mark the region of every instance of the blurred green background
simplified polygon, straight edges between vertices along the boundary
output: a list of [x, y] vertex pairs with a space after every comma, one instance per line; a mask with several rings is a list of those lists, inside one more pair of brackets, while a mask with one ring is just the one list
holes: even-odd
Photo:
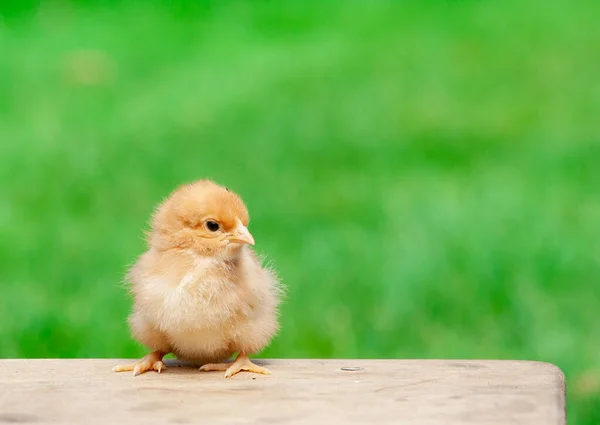
[[290, 289], [282, 315], [283, 331], [262, 355], [282, 357], [476, 358], [533, 359], [556, 363], [567, 374], [570, 423], [600, 423], [600, 301], [598, 260], [600, 256], [600, 2], [492, 1], [165, 1], [51, 2], [1, 2], [0, 17], [0, 357], [137, 357], [145, 350], [130, 339], [125, 321], [131, 303], [121, 283], [124, 271], [144, 249], [143, 230], [154, 205], [179, 184], [208, 176], [240, 193], [249, 205], [258, 250], [267, 254]]

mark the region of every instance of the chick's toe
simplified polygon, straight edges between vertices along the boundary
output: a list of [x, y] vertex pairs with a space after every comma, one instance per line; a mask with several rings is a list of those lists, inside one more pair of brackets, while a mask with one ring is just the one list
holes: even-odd
[[214, 363], [203, 365], [200, 369], [200, 371], [226, 371], [224, 377], [228, 378], [236, 374], [241, 371], [246, 371], [259, 374], [270, 375], [270, 370], [261, 366], [254, 364], [247, 355], [239, 355], [233, 363]]
[[199, 370], [208, 372], [211, 371], [226, 371], [232, 363], [208, 363], [210, 364], [205, 364], [201, 366]]
[[153, 370], [159, 373], [166, 368], [166, 367], [162, 361], [163, 354], [159, 352], [152, 352], [143, 358], [134, 363], [118, 365], [111, 369], [116, 372], [132, 371], [134, 376], [136, 376], [147, 371]]

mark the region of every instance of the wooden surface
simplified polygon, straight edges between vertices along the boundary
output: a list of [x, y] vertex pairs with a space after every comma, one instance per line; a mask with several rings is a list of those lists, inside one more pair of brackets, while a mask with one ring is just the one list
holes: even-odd
[[110, 371], [118, 360], [0, 360], [0, 423], [69, 424], [186, 424], [191, 423], [214, 424], [363, 424], [386, 423], [417, 424], [531, 424], [565, 424], [565, 381], [560, 370], [550, 364], [530, 362], [474, 361], [342, 360], [274, 360], [256, 361], [271, 368], [272, 376], [242, 373], [225, 380], [222, 372], [200, 372], [193, 368], [167, 363], [168, 369], [161, 374], [149, 373], [133, 378], [130, 373], [115, 373]]

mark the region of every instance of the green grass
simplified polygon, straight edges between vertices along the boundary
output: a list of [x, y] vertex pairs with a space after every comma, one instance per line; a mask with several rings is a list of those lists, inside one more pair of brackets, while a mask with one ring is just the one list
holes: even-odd
[[143, 355], [144, 349], [131, 340], [124, 321], [131, 303], [120, 283], [125, 270], [144, 249], [142, 231], [154, 205], [180, 183], [209, 176], [239, 192], [247, 202], [258, 247], [275, 265], [290, 290], [282, 314], [282, 333], [262, 355], [282, 357], [480, 358], [533, 359], [557, 363], [567, 374], [570, 423], [588, 425], [600, 423], [599, 261], [600, 253], [600, 86], [598, 76], [600, 3], [484, 1], [337, 1], [290, 2], [172, 2], [50, 3], [41, 7], [3, 3], [0, 35], [0, 357], [118, 357]]

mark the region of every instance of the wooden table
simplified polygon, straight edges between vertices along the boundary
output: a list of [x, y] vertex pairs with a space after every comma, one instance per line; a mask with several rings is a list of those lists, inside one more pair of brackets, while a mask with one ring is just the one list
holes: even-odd
[[105, 360], [0, 360], [0, 423], [65, 424], [247, 424], [373, 424], [377, 423], [424, 424], [565, 424], [565, 381], [562, 372], [554, 366], [546, 363], [507, 361], [334, 360], [265, 360], [256, 362], [268, 366], [273, 374], [269, 376], [242, 373], [225, 380], [222, 372], [200, 372], [194, 368], [170, 362], [167, 370], [160, 374], [150, 372], [134, 378], [130, 373], [113, 373], [110, 368], [121, 361]]

